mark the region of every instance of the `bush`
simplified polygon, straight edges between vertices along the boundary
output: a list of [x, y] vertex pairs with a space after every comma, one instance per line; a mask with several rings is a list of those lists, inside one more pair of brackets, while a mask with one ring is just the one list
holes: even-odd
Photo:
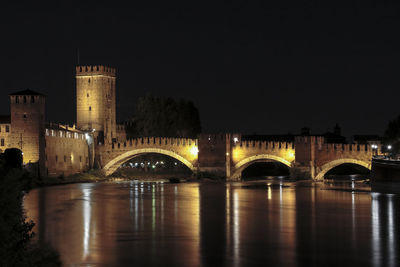
[[41, 246], [31, 240], [34, 234], [32, 230], [34, 226], [34, 221], [26, 221], [26, 217], [22, 205], [24, 195], [31, 187], [32, 179], [28, 172], [18, 167], [18, 161], [13, 160], [14, 156], [18, 157], [18, 153], [14, 151], [6, 156], [2, 155], [0, 158], [0, 234], [1, 239], [0, 246], [0, 266], [60, 266], [60, 261], [56, 252], [48, 247]]

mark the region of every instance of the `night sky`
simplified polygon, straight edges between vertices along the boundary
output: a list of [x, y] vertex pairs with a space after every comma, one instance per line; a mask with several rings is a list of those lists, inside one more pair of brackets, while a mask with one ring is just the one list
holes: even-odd
[[133, 115], [135, 100], [149, 92], [157, 96], [170, 96], [192, 100], [199, 109], [204, 132], [233, 132], [271, 134], [299, 133], [301, 127], [308, 126], [313, 134], [332, 130], [336, 122], [340, 124], [343, 134], [382, 134], [389, 120], [400, 114], [400, 44], [399, 33], [400, 25], [399, 6], [392, 4], [384, 6], [372, 1], [346, 1], [347, 5], [333, 8], [312, 5], [317, 2], [288, 1], [286, 6], [268, 6], [267, 1], [257, 4], [247, 1], [234, 1], [229, 4], [207, 4], [200, 1], [187, 1], [181, 5], [163, 1], [127, 6], [95, 4], [73, 4], [42, 7], [38, 6], [3, 6], [0, 11], [1, 45], [0, 114], [9, 114], [8, 93], [29, 88], [47, 94], [47, 121], [71, 123], [75, 121], [75, 66], [78, 62], [84, 65], [100, 64], [114, 66], [117, 70], [117, 109], [119, 121]]

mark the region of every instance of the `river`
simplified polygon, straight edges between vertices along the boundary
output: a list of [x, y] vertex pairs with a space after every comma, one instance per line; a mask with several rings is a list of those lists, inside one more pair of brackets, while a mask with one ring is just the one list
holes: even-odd
[[24, 205], [28, 217], [36, 222], [34, 231], [38, 240], [50, 243], [58, 251], [65, 266], [287, 266], [399, 266], [400, 211], [400, 198], [395, 195], [371, 193], [361, 184], [329, 184], [306, 182], [278, 182], [215, 183], [183, 183], [179, 184], [140, 182], [88, 183], [39, 188], [31, 191], [25, 198]]

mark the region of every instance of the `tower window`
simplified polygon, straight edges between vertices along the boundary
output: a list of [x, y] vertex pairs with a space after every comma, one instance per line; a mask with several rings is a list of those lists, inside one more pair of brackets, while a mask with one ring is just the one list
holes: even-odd
[[1, 139], [1, 146], [4, 146], [5, 144], [4, 139]]
[[15, 99], [15, 103], [19, 103], [19, 96], [16, 96]]
[[26, 96], [23, 96], [23, 102], [26, 103], [27, 101]]
[[34, 96], [31, 96], [31, 103], [34, 103]]
[[91, 111], [91, 106], [89, 106], [89, 111]]
[[87, 97], [89, 97], [89, 93], [87, 93]]
[[9, 127], [10, 126], [6, 125], [6, 132], [9, 132]]
[[88, 82], [90, 85], [90, 79], [89, 77]]
[[27, 118], [27, 114], [25, 112], [23, 115], [23, 118]]

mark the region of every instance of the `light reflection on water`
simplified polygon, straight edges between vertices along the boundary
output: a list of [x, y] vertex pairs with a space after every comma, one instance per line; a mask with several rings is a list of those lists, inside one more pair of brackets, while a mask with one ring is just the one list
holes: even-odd
[[400, 199], [396, 196], [351, 190], [356, 184], [341, 185], [338, 189], [331, 185], [324, 186], [312, 183], [276, 183], [269, 181], [262, 183], [190, 183], [182, 184], [126, 182], [114, 183], [76, 184], [36, 189], [29, 193], [24, 203], [28, 216], [36, 222], [35, 230], [37, 238], [49, 242], [58, 250], [65, 265], [87, 264], [109, 266], [243, 266], [267, 265], [272, 266], [320, 266], [324, 265], [381, 266], [399, 266], [398, 244], [400, 236], [398, 231]]

